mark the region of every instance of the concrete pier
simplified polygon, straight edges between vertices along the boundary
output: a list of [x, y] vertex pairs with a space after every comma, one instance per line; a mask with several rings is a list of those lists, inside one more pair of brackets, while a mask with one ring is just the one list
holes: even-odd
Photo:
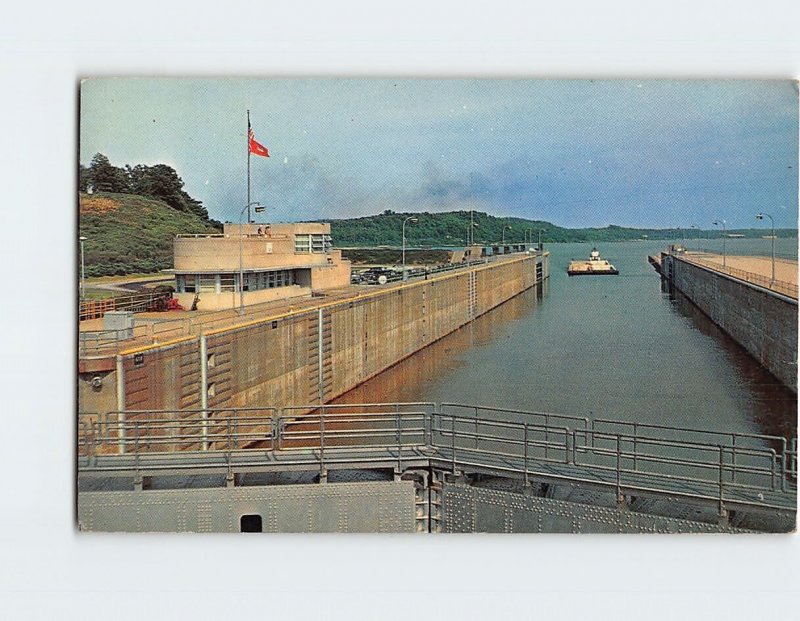
[[797, 262], [780, 260], [775, 263], [776, 279], [772, 280], [772, 262], [770, 258], [737, 256], [726, 256], [704, 253], [677, 252], [661, 254], [661, 275], [666, 278], [778, 379], [796, 393], [797, 389], [797, 349], [798, 329]]

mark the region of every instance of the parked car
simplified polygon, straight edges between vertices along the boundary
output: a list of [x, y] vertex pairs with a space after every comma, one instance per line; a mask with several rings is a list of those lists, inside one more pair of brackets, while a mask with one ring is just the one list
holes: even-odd
[[360, 273], [361, 280], [359, 281], [364, 284], [384, 284], [389, 281], [395, 279], [399, 276], [396, 271], [388, 268], [383, 268], [378, 267], [374, 268], [370, 268]]

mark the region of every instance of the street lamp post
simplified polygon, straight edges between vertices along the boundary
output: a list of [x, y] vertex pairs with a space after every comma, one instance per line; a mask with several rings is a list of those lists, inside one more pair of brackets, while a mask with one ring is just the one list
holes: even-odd
[[474, 220], [473, 209], [471, 209], [470, 212], [470, 221], [469, 236], [470, 240], [468, 245], [473, 245], [474, 243], [474, 234], [473, 230], [475, 225]]
[[539, 229], [538, 232], [538, 251], [541, 252], [542, 252], [542, 246], [541, 235], [544, 230], [545, 229]]
[[239, 234], [239, 315], [244, 315], [244, 309], [243, 292], [244, 288], [243, 269], [243, 224], [242, 220], [244, 216], [244, 212], [248, 211], [248, 225], [250, 222], [250, 207], [255, 206], [255, 212], [259, 213], [263, 212], [265, 208], [258, 202], [250, 202], [241, 210], [239, 222], [240, 223]]
[[84, 236], [79, 236], [80, 250], [80, 261], [81, 265], [80, 288], [80, 301], [83, 302], [85, 295], [85, 273], [84, 250], [84, 242], [88, 239]]
[[467, 227], [465, 239], [467, 247], [474, 244], [474, 236], [472, 232], [474, 228], [478, 227], [478, 223], [471, 222], [471, 224]]
[[418, 222], [418, 218], [414, 216], [409, 216], [403, 221], [402, 228], [402, 278], [404, 282], [407, 278], [406, 273], [406, 242], [405, 229], [406, 223], [410, 221], [413, 225]]
[[723, 267], [727, 266], [726, 265], [726, 222], [723, 218], [723, 220], [715, 221], [714, 220], [713, 225], [718, 226], [722, 225], [723, 237]]
[[756, 215], [756, 219], [762, 220], [766, 217], [770, 218], [772, 231], [771, 240], [771, 248], [772, 270], [772, 275], [771, 284], [774, 284], [776, 278], [775, 273], [775, 230], [774, 221], [773, 217], [769, 214], [761, 212]]
[[[696, 230], [699, 228], [695, 225], [693, 223], [690, 227], [691, 229]], [[697, 233], [694, 233], [695, 239], [698, 240]], [[697, 250], [699, 250], [699, 240], [697, 243]]]
[[506, 225], [503, 227], [502, 234], [502, 238], [501, 245], [505, 245], [505, 233], [506, 229], [510, 230], [512, 228], [511, 225]]

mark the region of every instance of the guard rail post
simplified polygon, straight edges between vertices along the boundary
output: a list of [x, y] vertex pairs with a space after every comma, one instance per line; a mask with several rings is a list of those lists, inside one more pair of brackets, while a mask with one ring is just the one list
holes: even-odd
[[719, 469], [718, 484], [719, 488], [718, 493], [718, 516], [721, 520], [727, 516], [724, 508], [724, 496], [723, 492], [724, 484], [724, 449], [722, 445], [718, 445], [719, 457]]
[[396, 438], [398, 455], [397, 458], [397, 477], [402, 473], [401, 440], [402, 436], [401, 427], [401, 422], [399, 404], [395, 404], [396, 431]]
[[140, 433], [139, 432], [139, 422], [134, 420], [134, 458], [135, 466], [134, 487], [136, 491], [141, 491], [143, 487], [143, 482], [140, 470], [139, 440]]
[[526, 421], [524, 424], [524, 486], [527, 488], [529, 484], [528, 471], [528, 424]]
[[787, 447], [785, 441], [784, 441], [781, 454], [781, 491], [786, 493], [786, 485], [787, 479], [791, 470], [791, 467], [789, 463], [790, 456], [787, 452]]
[[455, 432], [455, 415], [451, 415], [451, 432], [452, 468], [453, 475], [455, 476], [456, 472], [456, 465]]
[[776, 451], [774, 449], [770, 449], [771, 457], [770, 486], [770, 491], [775, 491], [775, 484], [776, 466], [778, 458]]
[[474, 410], [475, 426], [474, 430], [475, 440], [475, 449], [477, 450], [479, 446], [478, 441], [478, 433], [479, 429], [478, 420], [478, 407], [474, 406]]
[[327, 474], [325, 470], [325, 462], [324, 458], [325, 444], [325, 408], [323, 405], [320, 412], [320, 483], [327, 482]]
[[276, 412], [277, 416], [277, 420], [274, 432], [276, 440], [275, 442], [276, 450], [280, 451], [282, 448], [283, 421], [284, 412], [283, 408], [279, 408], [281, 409]]
[[230, 411], [226, 419], [226, 460], [227, 464], [226, 481], [226, 487], [233, 487], [235, 483], [234, 476], [232, 472], [232, 458], [231, 454], [232, 448], [231, 422], [230, 417]]
[[550, 418], [549, 413], [544, 413], [545, 427], [545, 454], [544, 458], [546, 462], [549, 457], [549, 434]]
[[617, 503], [620, 504], [624, 502], [621, 492], [621, 439], [620, 434], [616, 434], [616, 495]]

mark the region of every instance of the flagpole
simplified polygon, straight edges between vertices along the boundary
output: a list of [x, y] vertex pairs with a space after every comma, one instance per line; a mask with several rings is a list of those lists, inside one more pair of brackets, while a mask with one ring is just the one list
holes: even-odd
[[250, 205], [251, 203], [251, 192], [250, 169], [250, 130], [251, 128], [250, 123], [249, 108], [247, 111], [247, 130], [246, 134], [247, 154], [247, 209], [248, 219], [247, 218], [248, 225], [251, 221]]

